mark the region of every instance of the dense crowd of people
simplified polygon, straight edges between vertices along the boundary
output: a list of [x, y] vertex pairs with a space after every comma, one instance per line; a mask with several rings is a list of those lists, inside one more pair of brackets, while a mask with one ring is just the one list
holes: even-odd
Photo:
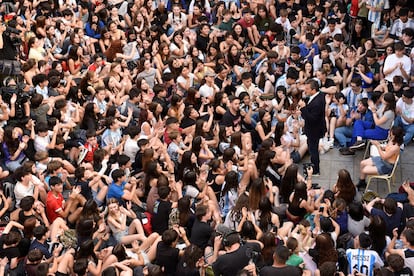
[[[1, 144], [0, 173], [0, 275], [252, 275], [414, 275], [414, 192], [407, 179], [398, 192], [382, 199], [370, 191], [362, 195], [357, 191], [365, 189], [367, 176], [390, 174], [414, 135], [414, 2], [406, 0], [223, 0], [135, 0], [3, 0], [0, 4], [0, 140]], [[320, 168], [319, 154], [338, 149], [341, 155], [350, 155], [367, 146], [367, 141], [378, 153], [361, 161], [359, 179], [353, 179], [345, 168], [340, 170], [332, 189], [323, 189], [311, 181], [320, 174], [334, 173]], [[306, 154], [310, 155], [310, 162], [299, 166]]]

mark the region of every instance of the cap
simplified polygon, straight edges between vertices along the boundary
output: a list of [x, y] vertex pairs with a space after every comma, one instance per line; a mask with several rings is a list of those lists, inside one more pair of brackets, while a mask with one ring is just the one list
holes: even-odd
[[217, 224], [216, 231], [217, 233], [222, 236], [226, 236], [233, 232], [235, 232], [235, 231], [228, 227], [223, 224], [219, 224], [218, 226]]

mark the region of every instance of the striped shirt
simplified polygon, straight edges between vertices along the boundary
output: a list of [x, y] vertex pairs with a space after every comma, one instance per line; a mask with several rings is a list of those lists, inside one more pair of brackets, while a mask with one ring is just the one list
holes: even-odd
[[[368, 13], [368, 19], [369, 21], [374, 23], [376, 29], [378, 28], [380, 23], [381, 11], [374, 11], [370, 9]], [[367, 4], [373, 8], [379, 8], [382, 10], [384, 6], [384, 0], [369, 0]]]
[[368, 95], [366, 91], [364, 90], [363, 90], [359, 93], [355, 93], [350, 86], [346, 88], [341, 91], [341, 92], [346, 98], [348, 106], [349, 106], [349, 110], [354, 110], [357, 108], [358, 104], [359, 101], [363, 98], [368, 98]]
[[382, 260], [376, 251], [372, 250], [360, 249], [347, 249], [346, 254], [349, 266], [349, 272], [351, 273], [355, 270], [362, 274], [369, 276], [373, 276], [374, 272], [374, 268], [379, 268], [385, 265]]
[[410, 19], [406, 20], [408, 21], [404, 23], [400, 20], [402, 19], [397, 19], [393, 24], [390, 33], [390, 35], [394, 35], [398, 37], [401, 37], [402, 35], [402, 31], [406, 28], [413, 28], [414, 30], [414, 20]]

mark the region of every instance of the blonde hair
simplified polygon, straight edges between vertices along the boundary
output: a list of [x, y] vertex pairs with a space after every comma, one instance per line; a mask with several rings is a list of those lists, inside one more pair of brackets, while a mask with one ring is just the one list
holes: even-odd
[[40, 152], [36, 152], [34, 157], [36, 161], [41, 161], [49, 157], [48, 152], [44, 151], [38, 151]]

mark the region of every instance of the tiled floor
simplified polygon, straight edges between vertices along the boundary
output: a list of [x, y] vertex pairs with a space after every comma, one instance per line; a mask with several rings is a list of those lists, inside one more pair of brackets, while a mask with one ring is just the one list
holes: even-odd
[[[350, 173], [353, 179], [355, 184], [357, 184], [359, 177], [360, 160], [361, 161], [364, 154], [364, 150], [359, 151], [358, 150], [354, 156], [342, 156], [337, 149], [333, 148], [328, 152], [320, 156], [321, 163], [320, 166], [320, 176], [313, 177], [313, 182], [319, 184], [326, 189], [331, 188], [336, 183], [338, 171], [343, 168], [347, 169]], [[402, 154], [400, 159], [400, 163], [397, 168], [394, 179], [395, 185], [391, 185], [392, 192], [396, 192], [404, 180], [409, 179], [414, 183], [414, 145], [408, 145]], [[373, 180], [369, 189], [375, 191], [382, 196], [385, 196], [388, 192], [386, 181], [382, 180]], [[302, 161], [305, 162], [309, 162], [309, 155]]]

